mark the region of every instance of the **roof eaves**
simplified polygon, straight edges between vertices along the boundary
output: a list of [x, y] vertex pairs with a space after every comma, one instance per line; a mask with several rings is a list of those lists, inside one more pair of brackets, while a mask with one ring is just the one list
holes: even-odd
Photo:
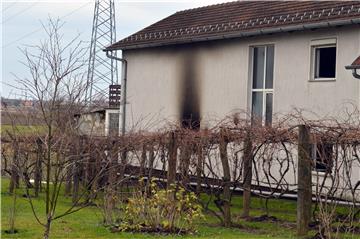
[[294, 25], [279, 27], [274, 27], [263, 29], [253, 30], [244, 32], [244, 31], [237, 32], [225, 34], [202, 37], [197, 37], [185, 39], [177, 40], [172, 40], [165, 42], [152, 42], [136, 44], [132, 44], [120, 46], [110, 46], [104, 49], [105, 51], [122, 50], [126, 50], [144, 48], [164, 46], [197, 42], [216, 40], [248, 37], [252, 36], [279, 33], [296, 31], [309, 30], [331, 27], [343, 26], [347, 25], [360, 24], [360, 18], [354, 18], [356, 19], [336, 20], [322, 22], [302, 24]]

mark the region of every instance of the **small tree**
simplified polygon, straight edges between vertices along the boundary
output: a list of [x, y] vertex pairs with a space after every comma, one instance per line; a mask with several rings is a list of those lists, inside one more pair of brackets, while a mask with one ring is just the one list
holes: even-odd
[[[74, 115], [82, 111], [84, 106], [82, 102], [84, 93], [87, 86], [84, 79], [85, 73], [85, 58], [86, 50], [78, 36], [66, 43], [60, 33], [62, 23], [58, 20], [50, 19], [47, 24], [43, 26], [47, 38], [38, 45], [28, 47], [22, 51], [26, 59], [23, 63], [30, 73], [30, 78], [16, 78], [21, 88], [27, 89], [28, 94], [33, 98], [38, 112], [28, 117], [37, 117], [44, 125], [40, 130], [28, 137], [22, 136], [21, 141], [29, 143], [30, 147], [37, 148], [41, 144], [41, 152], [37, 154], [35, 166], [41, 164], [42, 173], [45, 183], [45, 211], [45, 220], [42, 219], [41, 213], [34, 209], [33, 201], [30, 195], [30, 186], [25, 184], [26, 192], [33, 212], [37, 222], [44, 227], [44, 238], [49, 238], [50, 230], [53, 221], [79, 210], [89, 205], [91, 201], [87, 200], [80, 204], [80, 199], [88, 199], [88, 195], [85, 191], [92, 186], [84, 185], [84, 192], [78, 194], [72, 206], [62, 213], [57, 212], [57, 204], [60, 191], [73, 168], [85, 161], [86, 153], [81, 149], [80, 140]], [[97, 175], [87, 181], [86, 184], [93, 184]], [[17, 167], [20, 172], [25, 170], [20, 164]]]

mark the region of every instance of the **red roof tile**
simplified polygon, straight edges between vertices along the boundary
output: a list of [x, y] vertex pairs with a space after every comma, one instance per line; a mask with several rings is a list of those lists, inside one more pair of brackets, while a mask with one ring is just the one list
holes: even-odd
[[107, 50], [125, 49], [154, 46], [183, 43], [195, 41], [204, 41], [213, 39], [232, 37], [246, 36], [246, 33], [262, 30], [264, 34], [268, 30], [281, 27], [283, 31], [296, 29], [291, 27], [307, 24], [324, 23], [324, 27], [328, 27], [328, 23], [343, 20], [351, 24], [356, 20], [360, 20], [360, 1], [238, 1], [191, 9], [178, 12], [145, 28], [134, 34], [115, 43], [107, 48]]

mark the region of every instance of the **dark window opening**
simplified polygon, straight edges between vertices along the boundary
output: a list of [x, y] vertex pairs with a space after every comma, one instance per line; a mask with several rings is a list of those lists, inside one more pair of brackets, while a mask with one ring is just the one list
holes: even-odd
[[315, 48], [315, 78], [335, 78], [336, 70], [336, 47], [334, 46], [332, 47], [323, 47]]
[[261, 122], [262, 121], [263, 107], [263, 92], [253, 92], [252, 95], [252, 119], [253, 123], [257, 122]]
[[271, 126], [272, 122], [272, 116], [273, 112], [271, 111], [273, 111], [272, 107], [273, 103], [273, 94], [271, 93], [267, 93], [266, 95], [265, 118], [265, 125], [267, 126]]
[[315, 170], [319, 172], [327, 172], [331, 173], [333, 154], [333, 145], [328, 143], [324, 143], [320, 144], [317, 144], [313, 146], [313, 157], [315, 164]]
[[200, 128], [200, 119], [199, 115], [195, 114], [191, 114], [189, 113], [183, 116], [182, 125], [183, 128], [194, 130], [199, 130]]
[[255, 47], [253, 50], [253, 89], [260, 89], [264, 88], [264, 76], [265, 60], [265, 56], [266, 48], [264, 47]]
[[119, 128], [119, 113], [109, 113], [109, 134], [118, 134]]

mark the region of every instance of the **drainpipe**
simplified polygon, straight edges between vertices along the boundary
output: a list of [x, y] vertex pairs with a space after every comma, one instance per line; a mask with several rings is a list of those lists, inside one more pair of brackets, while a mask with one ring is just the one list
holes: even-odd
[[121, 118], [120, 116], [119, 118], [119, 136], [121, 135], [125, 135], [125, 131], [126, 113], [126, 100], [127, 72], [127, 62], [125, 59], [121, 58], [111, 55], [110, 50], [107, 50], [106, 52], [106, 56], [111, 59], [113, 59], [121, 62], [122, 64], [122, 69], [121, 88], [121, 89], [120, 109], [119, 110]]

